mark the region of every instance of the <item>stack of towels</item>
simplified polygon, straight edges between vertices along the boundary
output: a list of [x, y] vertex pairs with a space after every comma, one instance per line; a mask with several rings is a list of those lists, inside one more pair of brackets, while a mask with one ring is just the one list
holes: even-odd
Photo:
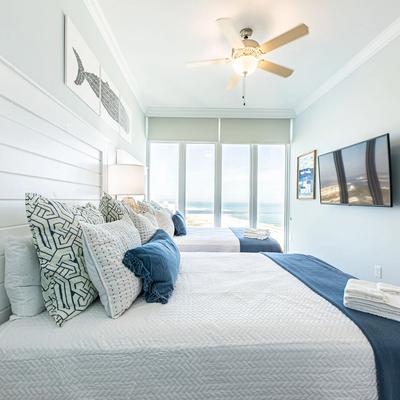
[[345, 288], [344, 295], [344, 305], [349, 308], [360, 311], [380, 316], [386, 318], [398, 321], [400, 322], [400, 287], [385, 283], [377, 283], [354, 279], [349, 279]]
[[262, 229], [246, 228], [244, 231], [244, 237], [249, 238], [257, 239], [262, 240], [269, 238], [270, 235], [270, 231], [267, 229]]

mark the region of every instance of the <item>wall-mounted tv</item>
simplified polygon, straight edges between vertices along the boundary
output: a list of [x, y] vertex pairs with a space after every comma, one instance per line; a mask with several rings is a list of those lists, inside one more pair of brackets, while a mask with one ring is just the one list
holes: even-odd
[[318, 156], [319, 166], [320, 200], [321, 204], [336, 204], [390, 207], [392, 206], [391, 172], [390, 155], [390, 146], [389, 133], [381, 136], [356, 144], [322, 155]]

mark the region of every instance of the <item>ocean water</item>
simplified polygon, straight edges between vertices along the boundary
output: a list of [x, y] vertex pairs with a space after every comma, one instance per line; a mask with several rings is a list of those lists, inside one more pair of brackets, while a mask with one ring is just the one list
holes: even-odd
[[[258, 222], [279, 226], [283, 226], [284, 208], [284, 204], [264, 203], [258, 204]], [[249, 220], [249, 205], [246, 203], [232, 202], [223, 203], [223, 214], [227, 214], [238, 219]], [[187, 214], [213, 214], [213, 203], [207, 202], [191, 202], [187, 204]]]

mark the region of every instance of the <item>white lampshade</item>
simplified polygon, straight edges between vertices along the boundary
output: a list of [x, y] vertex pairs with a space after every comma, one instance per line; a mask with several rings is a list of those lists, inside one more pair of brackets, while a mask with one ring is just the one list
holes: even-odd
[[145, 181], [144, 166], [138, 165], [117, 164], [109, 166], [108, 171], [108, 192], [113, 195], [123, 195], [127, 196], [132, 195], [144, 195], [144, 185]]

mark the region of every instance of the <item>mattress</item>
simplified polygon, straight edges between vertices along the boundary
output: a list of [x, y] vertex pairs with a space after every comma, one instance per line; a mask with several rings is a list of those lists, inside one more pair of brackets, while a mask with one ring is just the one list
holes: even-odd
[[108, 319], [98, 301], [85, 312], [58, 328], [45, 312], [35, 317], [10, 321], [0, 326], [0, 399], [52, 400], [57, 399], [129, 399], [152, 400], [158, 399], [279, 400], [331, 400], [336, 399], [368, 400], [377, 399], [375, 368], [373, 352], [368, 342], [356, 325], [333, 306], [262, 254], [250, 253], [182, 253], [182, 265], [175, 291], [168, 304], [148, 304], [139, 298], [127, 312], [117, 320]]
[[214, 227], [210, 228], [204, 227], [199, 228], [187, 228], [187, 235], [181, 236], [175, 236], [174, 239], [181, 252], [240, 252], [240, 244], [239, 240], [233, 232], [228, 228], [222, 228]]

